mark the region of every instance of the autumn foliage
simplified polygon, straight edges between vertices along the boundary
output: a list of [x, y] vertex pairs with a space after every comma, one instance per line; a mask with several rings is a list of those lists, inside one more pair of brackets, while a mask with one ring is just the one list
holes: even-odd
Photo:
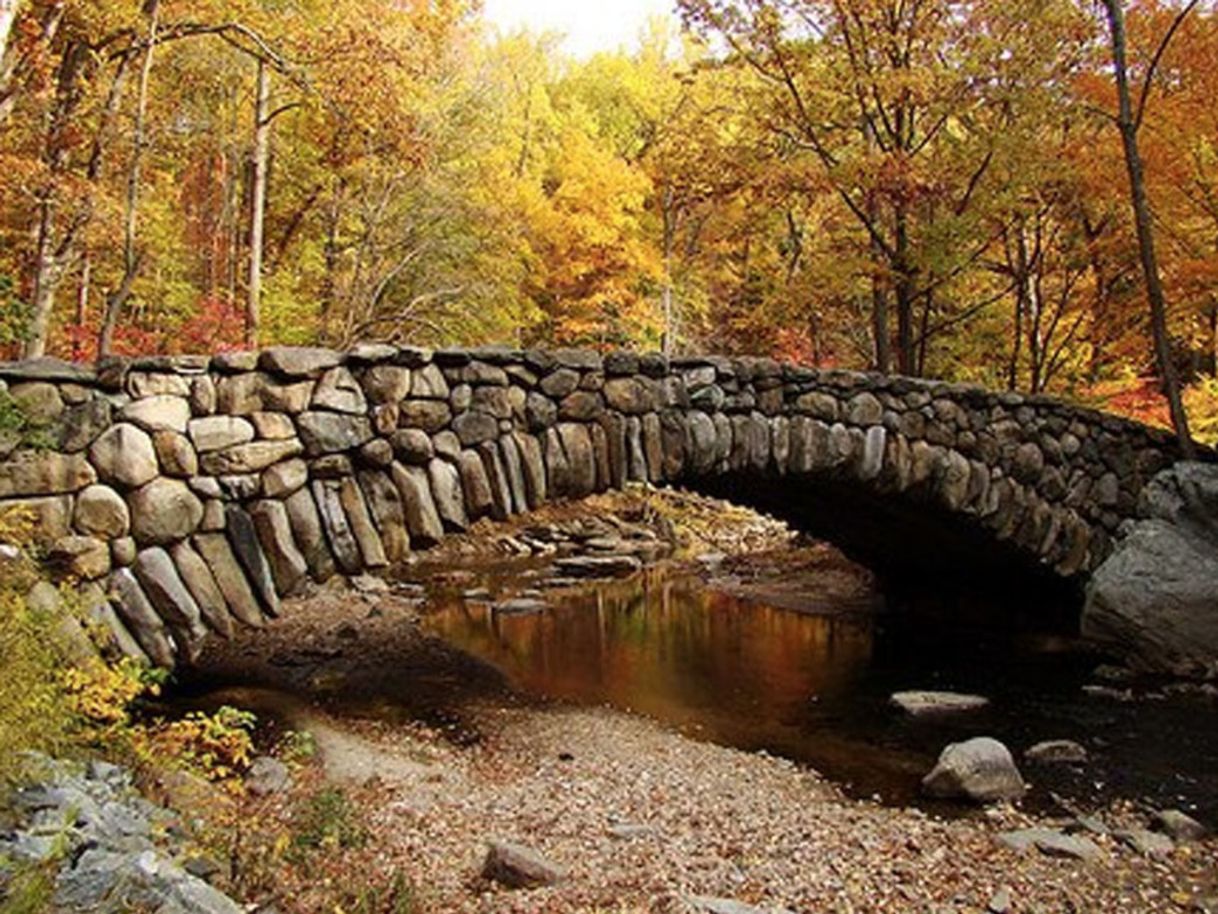
[[[113, 352], [218, 351], [256, 341], [572, 344], [771, 354], [813, 363], [932, 375], [1097, 402], [1156, 422], [1164, 418], [1128, 197], [1101, 7], [1075, 0], [896, 4], [881, 0], [680, 0], [677, 19], [652, 23], [634, 49], [566, 59], [553, 35], [494, 34], [471, 3], [342, 0], [268, 4], [252, 0], [24, 0], [0, 53], [0, 348], [94, 358], [107, 309], [117, 315]], [[1140, 137], [1156, 229], [1172, 352], [1202, 430], [1212, 428], [1218, 293], [1218, 12], [1201, 3], [1173, 29], [1180, 6], [1171, 0], [1127, 4], [1132, 82], [1147, 99]], [[261, 68], [270, 90], [260, 110], [255, 86]]]

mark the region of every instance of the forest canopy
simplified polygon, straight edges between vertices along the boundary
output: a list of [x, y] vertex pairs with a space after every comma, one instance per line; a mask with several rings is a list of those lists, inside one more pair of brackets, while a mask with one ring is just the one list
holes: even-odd
[[[19, 0], [0, 4], [0, 348], [6, 354], [91, 359], [103, 353], [204, 352], [274, 343], [561, 344], [773, 355], [813, 364], [927, 375], [1076, 398], [1166, 423], [1121, 132], [1106, 6], [1089, 0], [681, 0], [672, 20], [654, 20], [633, 47], [573, 60], [552, 34], [498, 33], [464, 0]], [[1124, 6], [1128, 62], [1173, 370], [1180, 374], [1198, 438], [1218, 435], [1218, 16], [1212, 4], [1141, 0]]]

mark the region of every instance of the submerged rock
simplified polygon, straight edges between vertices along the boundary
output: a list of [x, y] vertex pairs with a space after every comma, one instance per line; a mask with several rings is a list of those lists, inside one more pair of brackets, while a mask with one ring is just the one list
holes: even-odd
[[988, 706], [989, 700], [983, 696], [945, 691], [912, 690], [893, 693], [889, 703], [912, 716], [923, 716], [976, 710]]
[[1060, 739], [1039, 742], [1028, 748], [1024, 754], [1024, 758], [1031, 762], [1044, 763], [1058, 763], [1073, 764], [1087, 761], [1088, 755], [1087, 750], [1080, 744], [1071, 740]]
[[994, 738], [978, 737], [963, 742], [950, 744], [942, 752], [935, 767], [922, 780], [922, 789], [927, 795], [943, 798], [960, 798], [982, 803], [1021, 797], [1025, 790], [1025, 785], [1008, 748]]
[[523, 615], [543, 612], [548, 608], [548, 604], [541, 599], [526, 597], [518, 597], [498, 602], [493, 604], [492, 608], [495, 613], [510, 615]]
[[586, 556], [573, 556], [556, 560], [555, 569], [562, 575], [589, 578], [622, 577], [632, 574], [641, 569], [643, 563], [634, 555], [588, 555]]

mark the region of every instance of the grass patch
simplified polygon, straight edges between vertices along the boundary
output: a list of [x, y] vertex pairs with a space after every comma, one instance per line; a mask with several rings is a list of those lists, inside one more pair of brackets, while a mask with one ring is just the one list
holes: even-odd
[[336, 787], [326, 787], [304, 799], [293, 818], [294, 830], [292, 845], [299, 851], [361, 848], [367, 841], [367, 831], [359, 821], [355, 807], [344, 791]]

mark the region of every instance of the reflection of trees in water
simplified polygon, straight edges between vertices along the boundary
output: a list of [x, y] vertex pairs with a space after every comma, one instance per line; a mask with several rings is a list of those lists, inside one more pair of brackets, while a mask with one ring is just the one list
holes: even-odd
[[810, 697], [839, 693], [865, 671], [872, 652], [872, 621], [854, 616], [809, 615], [752, 603], [709, 588], [694, 578], [671, 579], [652, 571], [629, 581], [606, 582], [563, 595], [548, 612], [516, 616], [496, 614], [487, 606], [452, 604], [430, 618], [435, 631], [503, 668], [521, 688], [556, 697], [611, 704], [651, 714], [679, 724], [697, 724], [717, 729], [726, 717], [751, 718], [753, 723], [792, 721]]

